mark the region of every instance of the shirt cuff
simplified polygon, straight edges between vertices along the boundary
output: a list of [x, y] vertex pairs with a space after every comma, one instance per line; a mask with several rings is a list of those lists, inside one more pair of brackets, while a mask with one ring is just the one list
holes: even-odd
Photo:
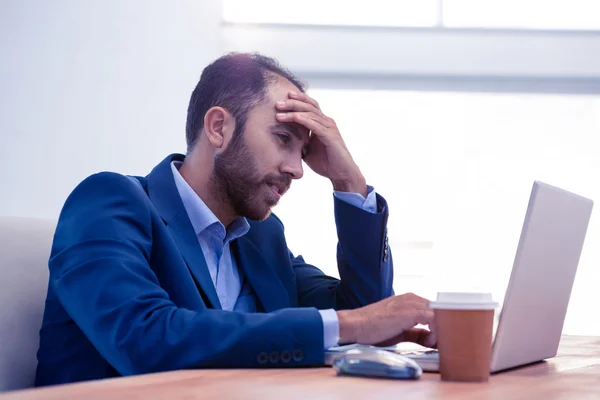
[[319, 310], [322, 320], [323, 324], [324, 342], [324, 349], [326, 350], [330, 348], [338, 345], [339, 339], [339, 323], [338, 319], [337, 314], [334, 309], [329, 309], [325, 310]]
[[360, 193], [348, 192], [334, 191], [334, 196], [338, 199], [363, 210], [374, 214], [377, 213], [377, 207], [376, 192], [372, 186], [367, 186], [368, 193], [366, 200]]

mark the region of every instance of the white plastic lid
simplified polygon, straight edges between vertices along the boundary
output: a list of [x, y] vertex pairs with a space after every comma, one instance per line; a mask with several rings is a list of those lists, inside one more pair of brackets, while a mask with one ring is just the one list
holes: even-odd
[[430, 302], [430, 307], [434, 309], [447, 309], [454, 310], [452, 309], [467, 310], [492, 310], [498, 308], [498, 303], [493, 301], [491, 293], [449, 292], [438, 292], [436, 301]]

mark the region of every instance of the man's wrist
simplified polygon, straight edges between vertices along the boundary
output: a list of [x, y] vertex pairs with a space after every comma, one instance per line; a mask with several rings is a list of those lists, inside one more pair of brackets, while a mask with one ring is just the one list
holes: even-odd
[[352, 310], [343, 310], [341, 311], [337, 311], [338, 324], [339, 328], [339, 343], [340, 345], [352, 343], [356, 343], [358, 340], [358, 334], [359, 324], [356, 317], [356, 312]]
[[359, 193], [366, 199], [368, 192], [366, 181], [364, 177], [361, 175], [356, 177], [348, 179], [331, 179], [334, 190], [342, 192]]

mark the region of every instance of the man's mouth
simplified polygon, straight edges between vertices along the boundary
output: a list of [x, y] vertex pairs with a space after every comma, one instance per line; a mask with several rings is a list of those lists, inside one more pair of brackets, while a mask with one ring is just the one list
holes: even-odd
[[285, 192], [287, 188], [283, 185], [278, 183], [273, 183], [269, 182], [267, 184], [271, 191], [274, 195], [278, 201]]

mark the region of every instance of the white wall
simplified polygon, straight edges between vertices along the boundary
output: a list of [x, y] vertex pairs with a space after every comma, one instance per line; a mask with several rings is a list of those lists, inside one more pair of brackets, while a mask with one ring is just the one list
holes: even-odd
[[184, 128], [188, 100], [204, 66], [219, 55], [218, 34], [221, 13], [219, 1], [179, 0], [175, 2], [156, 0], [0, 0], [0, 188], [0, 215], [56, 217], [66, 197], [77, 183], [90, 174], [105, 170], [144, 175], [169, 152], [185, 152]]

